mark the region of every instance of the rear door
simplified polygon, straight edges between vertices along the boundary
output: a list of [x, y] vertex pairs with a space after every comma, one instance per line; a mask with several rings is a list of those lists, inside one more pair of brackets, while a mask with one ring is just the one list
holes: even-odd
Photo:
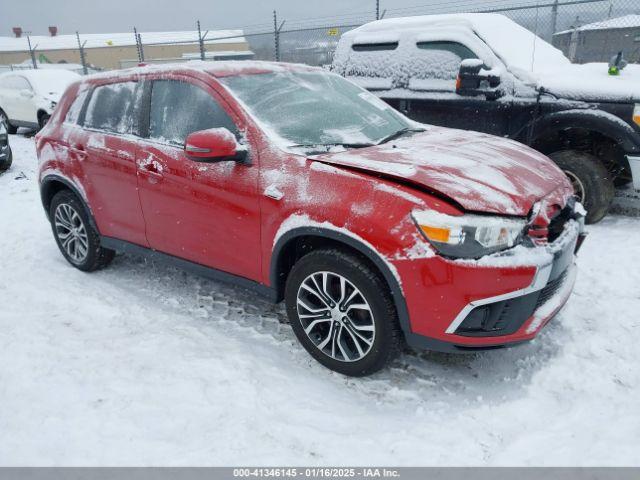
[[225, 127], [235, 134], [239, 142], [243, 141], [240, 134], [244, 127], [222, 98], [206, 83], [191, 77], [177, 77], [173, 80], [153, 79], [147, 82], [146, 94], [149, 107], [147, 134], [137, 154], [139, 173], [139, 193], [146, 223], [147, 240], [152, 248], [196, 263], [252, 279], [260, 279], [260, 211], [257, 197], [258, 179], [258, 157], [254, 153], [251, 166], [231, 161], [208, 163], [195, 161], [184, 153], [184, 143], [187, 135], [196, 131], [218, 127]]
[[140, 96], [139, 83], [133, 80], [96, 86], [92, 91], [87, 106], [80, 119], [83, 129], [75, 131], [70, 140], [70, 151], [79, 161], [86, 177], [83, 184], [99, 229], [102, 235], [123, 240], [143, 246], [147, 245], [143, 218], [137, 190], [137, 175], [135, 157], [138, 146], [136, 117], [138, 113]]

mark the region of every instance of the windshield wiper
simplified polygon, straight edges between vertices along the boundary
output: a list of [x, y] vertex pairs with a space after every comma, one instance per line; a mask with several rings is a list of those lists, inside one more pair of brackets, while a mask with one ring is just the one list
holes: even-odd
[[328, 152], [328, 150], [332, 147], [338, 146], [346, 148], [364, 148], [374, 146], [374, 143], [341, 143], [337, 142], [335, 143], [331, 143], [325, 144], [321, 143], [313, 144], [298, 144], [290, 145], [290, 147], [299, 148], [326, 148]]
[[408, 133], [413, 132], [422, 132], [426, 129], [418, 128], [405, 127], [383, 138], [375, 144], [378, 145], [385, 143], [398, 138]]

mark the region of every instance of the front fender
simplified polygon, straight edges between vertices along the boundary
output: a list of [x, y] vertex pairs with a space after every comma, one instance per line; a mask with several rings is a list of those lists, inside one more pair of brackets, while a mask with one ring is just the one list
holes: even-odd
[[549, 136], [563, 130], [578, 128], [597, 132], [615, 141], [626, 154], [640, 154], [640, 135], [628, 124], [618, 117], [602, 110], [590, 109], [571, 109], [543, 115], [532, 123], [529, 127], [524, 129], [517, 140], [528, 144], [535, 143], [535, 140]]

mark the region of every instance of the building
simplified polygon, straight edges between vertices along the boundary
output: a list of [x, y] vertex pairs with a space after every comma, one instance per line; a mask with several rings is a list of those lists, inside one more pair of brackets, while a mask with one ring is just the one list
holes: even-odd
[[[57, 35], [56, 27], [50, 27], [50, 36], [23, 36], [21, 28], [14, 28], [15, 37], [0, 37], [0, 65], [15, 65], [32, 60], [29, 44], [33, 47], [35, 60], [42, 63], [81, 63], [80, 49], [76, 35]], [[87, 64], [100, 69], [116, 69], [138, 64], [138, 49], [136, 40], [133, 32], [106, 34], [80, 34], [80, 42], [82, 43]], [[195, 56], [199, 58], [198, 31], [182, 31], [180, 32], [140, 32], [145, 62], [152, 63], [187, 60]], [[207, 58], [213, 59], [224, 58], [249, 58], [253, 56], [242, 30], [221, 30], [207, 32], [204, 42]]]
[[555, 47], [561, 49], [570, 60], [576, 63], [599, 62], [608, 62], [612, 56], [621, 50], [628, 63], [640, 63], [640, 15], [627, 15], [624, 16], [590, 24], [559, 32], [554, 34], [552, 42]]

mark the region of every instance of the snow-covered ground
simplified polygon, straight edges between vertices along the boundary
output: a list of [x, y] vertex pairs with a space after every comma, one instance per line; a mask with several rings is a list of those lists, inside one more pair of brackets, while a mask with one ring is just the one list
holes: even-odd
[[272, 306], [252, 294], [128, 256], [118, 256], [109, 269], [90, 275], [71, 268], [58, 252], [39, 201], [33, 139], [13, 135], [14, 167], [0, 177], [0, 465], [217, 465], [256, 464], [455, 465], [640, 465], [640, 219], [611, 216], [590, 229], [591, 233], [581, 252], [576, 290], [567, 307], [535, 341], [523, 347], [468, 356], [433, 354], [405, 354], [391, 369], [365, 379], [348, 379], [320, 367], [297, 344], [280, 306]]

